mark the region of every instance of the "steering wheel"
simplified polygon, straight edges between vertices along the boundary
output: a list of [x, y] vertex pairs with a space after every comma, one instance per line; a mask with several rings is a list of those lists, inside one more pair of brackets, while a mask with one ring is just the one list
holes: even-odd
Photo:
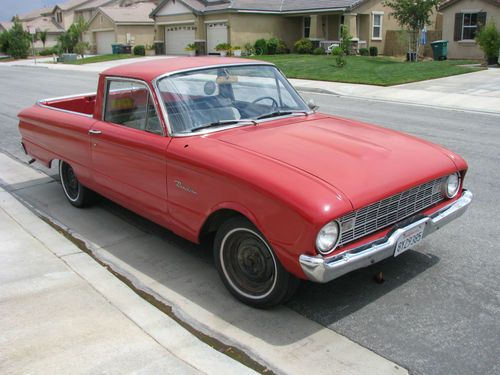
[[272, 107], [274, 108], [278, 108], [279, 106], [276, 100], [273, 98], [269, 96], [264, 96], [256, 99], [251, 103], [254, 104], [255, 104], [263, 100], [269, 99], [268, 100], [272, 101]]

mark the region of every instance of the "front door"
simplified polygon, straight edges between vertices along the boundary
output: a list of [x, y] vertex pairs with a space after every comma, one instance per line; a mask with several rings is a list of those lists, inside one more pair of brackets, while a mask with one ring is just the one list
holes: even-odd
[[107, 93], [104, 101], [103, 120], [95, 123], [90, 131], [90, 135], [93, 177], [103, 194], [129, 208], [157, 222], [164, 222], [167, 213], [166, 172], [166, 151], [170, 138], [165, 136], [151, 93], [147, 85], [140, 81], [117, 79], [108, 79], [105, 89]]

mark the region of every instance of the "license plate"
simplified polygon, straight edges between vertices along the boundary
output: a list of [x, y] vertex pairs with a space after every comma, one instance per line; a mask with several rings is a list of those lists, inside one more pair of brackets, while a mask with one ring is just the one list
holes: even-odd
[[397, 242], [395, 251], [393, 256], [395, 257], [408, 250], [417, 244], [423, 239], [424, 231], [426, 223], [422, 223], [416, 227], [409, 230], [402, 235]]

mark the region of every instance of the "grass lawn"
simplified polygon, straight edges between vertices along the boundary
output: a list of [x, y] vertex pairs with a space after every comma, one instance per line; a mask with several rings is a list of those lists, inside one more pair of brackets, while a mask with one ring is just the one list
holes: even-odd
[[130, 54], [108, 54], [106, 55], [99, 55], [85, 58], [76, 60], [76, 61], [71, 62], [67, 62], [67, 64], [71, 64], [80, 65], [94, 63], [118, 60], [131, 58], [140, 57], [142, 56], [137, 56]]
[[424, 61], [416, 63], [409, 63], [397, 58], [385, 57], [347, 56], [347, 66], [338, 69], [335, 65], [335, 57], [327, 56], [289, 54], [285, 55], [260, 56], [251, 58], [267, 61], [276, 64], [285, 74], [289, 78], [293, 78], [354, 83], [388, 86], [461, 74], [476, 71], [482, 68], [476, 68], [457, 66], [477, 62], [473, 61]]

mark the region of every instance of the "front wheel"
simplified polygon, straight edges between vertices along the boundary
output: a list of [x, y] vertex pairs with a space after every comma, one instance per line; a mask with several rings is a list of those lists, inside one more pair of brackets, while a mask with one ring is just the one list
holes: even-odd
[[236, 217], [224, 223], [218, 231], [214, 243], [214, 258], [216, 267], [221, 278], [228, 290], [239, 300], [253, 307], [262, 308], [268, 308], [282, 303], [293, 294], [300, 281], [285, 270], [280, 263], [267, 241], [254, 225], [244, 218]]
[[74, 206], [80, 208], [85, 206], [91, 202], [93, 192], [88, 189], [79, 182], [76, 176], [72, 167], [67, 163], [63, 161], [59, 161], [59, 175], [64, 193], [69, 202]]

